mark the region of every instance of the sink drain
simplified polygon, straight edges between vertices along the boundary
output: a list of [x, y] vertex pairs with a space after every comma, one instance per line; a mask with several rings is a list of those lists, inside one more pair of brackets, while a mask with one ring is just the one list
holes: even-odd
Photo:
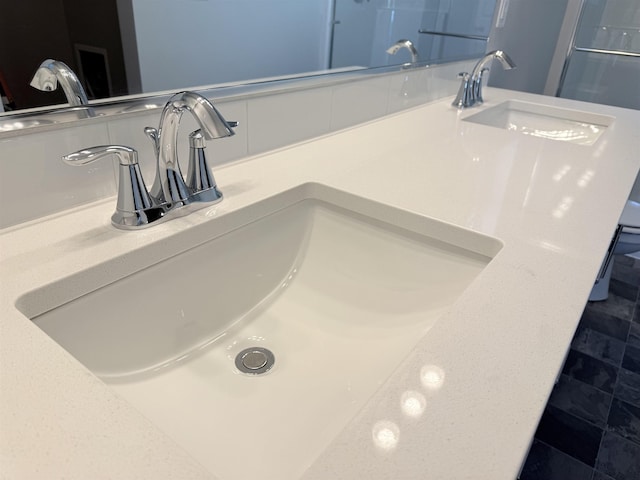
[[271, 369], [275, 362], [275, 358], [272, 352], [266, 348], [258, 347], [253, 347], [242, 350], [236, 357], [235, 362], [236, 367], [242, 372], [244, 373], [256, 375], [265, 373]]

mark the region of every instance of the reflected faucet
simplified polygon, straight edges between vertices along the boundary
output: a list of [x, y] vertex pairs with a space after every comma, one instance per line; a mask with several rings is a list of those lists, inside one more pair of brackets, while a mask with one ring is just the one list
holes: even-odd
[[458, 93], [452, 105], [460, 109], [483, 103], [482, 86], [483, 74], [490, 69], [486, 66], [496, 58], [505, 70], [516, 68], [516, 65], [510, 57], [504, 52], [500, 50], [496, 50], [488, 53], [480, 59], [474, 67], [471, 74], [463, 72], [458, 75], [462, 80]]
[[74, 71], [63, 62], [51, 59], [46, 59], [39, 67], [33, 77], [30, 84], [33, 87], [43, 91], [52, 91], [56, 89], [59, 81], [70, 106], [79, 106], [88, 105], [88, 99], [85, 91]]
[[[413, 64], [417, 63], [419, 60], [418, 52], [413, 43], [410, 40], [404, 39], [399, 40], [386, 50], [387, 54], [395, 55], [400, 49], [405, 48], [410, 52], [411, 56], [411, 64]], [[410, 64], [405, 64], [406, 66], [410, 65]]]

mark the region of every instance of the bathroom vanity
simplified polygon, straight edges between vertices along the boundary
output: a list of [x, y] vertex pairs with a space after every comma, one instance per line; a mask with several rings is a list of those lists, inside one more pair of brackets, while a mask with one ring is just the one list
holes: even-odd
[[[224, 201], [153, 227], [133, 232], [118, 231], [109, 224], [115, 197], [5, 229], [0, 236], [0, 429], [2, 478], [123, 478], [240, 479], [256, 470], [269, 479], [472, 479], [513, 480], [518, 474], [640, 164], [639, 111], [487, 88], [483, 105], [458, 111], [449, 97], [315, 139], [218, 167], [214, 173]], [[256, 343], [274, 349], [275, 364], [267, 374], [254, 378], [236, 372], [232, 357]], [[136, 391], [130, 377], [146, 379], [161, 367], [170, 375], [188, 369], [173, 382]], [[185, 302], [174, 323], [157, 320], [169, 308], [160, 301], [172, 296]], [[212, 327], [206, 313], [236, 320]], [[152, 411], [153, 406], [178, 398], [168, 411]], [[210, 403], [201, 378], [220, 399]], [[248, 401], [258, 381], [257, 406]], [[109, 304], [125, 305], [109, 318]], [[265, 328], [252, 322], [265, 312]], [[214, 418], [211, 429], [194, 432]], [[279, 319], [289, 312], [300, 319]]]

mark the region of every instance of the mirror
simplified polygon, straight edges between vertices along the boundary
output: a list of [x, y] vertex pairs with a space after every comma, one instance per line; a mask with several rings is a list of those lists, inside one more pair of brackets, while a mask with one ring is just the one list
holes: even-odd
[[12, 2], [0, 18], [0, 86], [5, 111], [17, 111], [67, 103], [62, 91], [41, 92], [29, 86], [33, 73], [45, 58], [63, 61], [77, 73], [90, 99], [99, 99], [225, 84], [242, 83], [259, 78], [297, 77], [312, 74], [358, 70], [410, 62], [410, 49], [401, 48], [393, 54], [386, 51], [399, 39], [409, 39], [417, 49], [420, 62], [438, 63], [476, 57], [484, 53], [495, 7], [496, 0], [103, 0], [89, 2], [81, 0], [21, 0]]

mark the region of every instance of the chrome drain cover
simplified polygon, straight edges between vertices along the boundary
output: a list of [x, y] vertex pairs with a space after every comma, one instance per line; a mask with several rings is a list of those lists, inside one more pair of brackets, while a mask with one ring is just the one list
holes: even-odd
[[241, 351], [235, 358], [235, 364], [238, 369], [239, 370], [244, 373], [256, 375], [265, 373], [271, 369], [275, 362], [275, 358], [272, 352], [266, 348], [258, 347], [251, 347]]

